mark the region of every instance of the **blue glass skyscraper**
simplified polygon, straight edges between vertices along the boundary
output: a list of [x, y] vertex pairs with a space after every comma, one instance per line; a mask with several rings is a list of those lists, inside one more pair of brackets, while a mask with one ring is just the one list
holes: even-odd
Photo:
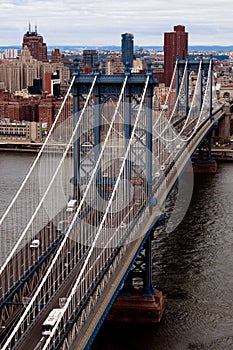
[[122, 48], [122, 61], [125, 65], [126, 62], [129, 62], [131, 67], [133, 66], [134, 48], [134, 44], [133, 40], [134, 38], [133, 34], [129, 33], [125, 33], [121, 35], [122, 37], [121, 44], [122, 42], [121, 50]]

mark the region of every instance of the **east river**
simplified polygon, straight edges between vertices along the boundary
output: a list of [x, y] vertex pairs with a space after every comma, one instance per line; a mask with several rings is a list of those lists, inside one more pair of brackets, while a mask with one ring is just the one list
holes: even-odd
[[[104, 323], [93, 343], [92, 350], [221, 350], [233, 350], [233, 163], [219, 163], [217, 173], [213, 175], [201, 175], [195, 176], [195, 185], [191, 203], [185, 217], [176, 229], [170, 233], [160, 230], [156, 233], [153, 245], [153, 275], [154, 285], [165, 294], [165, 311], [160, 324], [156, 326], [139, 327], [128, 324], [120, 325]], [[33, 159], [33, 155], [24, 153], [0, 152], [0, 185], [1, 191], [0, 212], [1, 216], [21, 183]]]

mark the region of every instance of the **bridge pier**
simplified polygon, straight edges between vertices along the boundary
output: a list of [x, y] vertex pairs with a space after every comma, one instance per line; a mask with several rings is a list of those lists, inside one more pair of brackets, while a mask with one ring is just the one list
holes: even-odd
[[194, 163], [193, 164], [193, 172], [196, 173], [208, 173], [215, 174], [217, 171], [217, 164], [216, 160], [212, 160], [214, 159], [204, 161], [206, 160], [197, 161]]
[[[154, 288], [152, 278], [152, 245], [153, 229], [151, 229], [143, 246], [135, 261], [133, 266], [129, 272], [122, 289], [111, 308], [106, 318], [106, 321], [121, 323], [127, 322], [141, 324], [154, 324], [159, 323], [163, 315], [165, 298], [161, 291]], [[155, 228], [164, 223], [164, 217], [163, 214], [156, 224]]]
[[212, 157], [211, 151], [212, 147], [212, 133], [210, 133], [207, 138], [200, 147], [196, 158], [193, 159], [193, 172], [196, 173], [210, 173], [215, 174], [217, 171], [217, 162]]
[[161, 291], [156, 290], [154, 295], [148, 296], [144, 296], [142, 290], [135, 290], [133, 294], [129, 296], [125, 295], [119, 295], [114, 303], [107, 316], [105, 321], [109, 321], [119, 323], [124, 323], [126, 322], [142, 324], [154, 324], [159, 323], [162, 317], [164, 309], [164, 301], [165, 299]]

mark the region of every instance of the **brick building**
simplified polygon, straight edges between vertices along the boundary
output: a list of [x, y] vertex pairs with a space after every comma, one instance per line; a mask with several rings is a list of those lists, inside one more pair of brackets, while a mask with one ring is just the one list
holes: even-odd
[[[47, 130], [49, 130], [61, 106], [63, 101], [63, 97], [56, 97], [51, 94], [45, 93], [39, 96], [21, 96], [7, 93], [0, 89], [0, 121], [7, 119], [11, 122], [20, 122], [24, 121], [29, 122], [38, 122], [42, 124], [46, 124]], [[73, 107], [73, 100], [72, 96], [69, 96], [66, 102], [66, 108], [62, 112], [60, 118], [61, 122], [66, 119], [72, 115]], [[3, 97], [1, 100], [1, 95]]]
[[29, 24], [29, 30], [24, 34], [23, 39], [22, 48], [23, 48], [27, 47], [31, 53], [32, 57], [39, 61], [43, 62], [47, 62], [48, 61], [47, 54], [47, 48], [46, 43], [43, 42], [43, 36], [39, 35], [37, 31], [37, 26], [35, 26], [35, 31], [31, 31], [31, 27]]
[[186, 58], [186, 57], [188, 53], [188, 34], [189, 33], [185, 32], [185, 27], [182, 25], [176, 25], [178, 26], [174, 26], [174, 32], [170, 32], [164, 33], [164, 81], [166, 86], [169, 86], [171, 81], [172, 76], [175, 64], [176, 56], [178, 55], [181, 60]]

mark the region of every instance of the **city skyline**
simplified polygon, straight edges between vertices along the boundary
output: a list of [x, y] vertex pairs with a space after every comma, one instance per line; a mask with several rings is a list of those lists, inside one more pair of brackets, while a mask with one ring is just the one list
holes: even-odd
[[134, 33], [135, 45], [144, 46], [150, 45], [157, 46], [163, 46], [163, 33], [173, 31], [173, 25], [184, 25], [189, 35], [189, 45], [232, 45], [232, 27], [230, 14], [233, 7], [231, 0], [224, 0], [220, 2], [215, 0], [203, 2], [199, 0], [188, 4], [184, 0], [170, 1], [166, 2], [149, 0], [141, 1], [127, 1], [119, 0], [113, 3], [106, 0], [93, 1], [87, 0], [74, 1], [70, 0], [63, 2], [59, 0], [6, 0], [0, 2], [0, 46], [9, 45], [21, 45], [24, 33], [28, 30], [29, 22], [32, 27], [38, 26], [38, 33], [42, 35], [47, 45], [97, 45], [120, 45], [121, 34], [127, 32]]

